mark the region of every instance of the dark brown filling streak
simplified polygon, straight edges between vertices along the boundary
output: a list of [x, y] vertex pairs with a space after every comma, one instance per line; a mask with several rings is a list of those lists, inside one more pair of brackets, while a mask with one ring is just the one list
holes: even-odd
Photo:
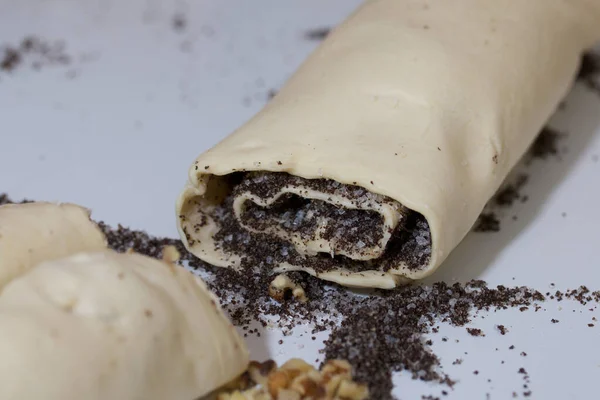
[[315, 240], [319, 219], [324, 218], [329, 222], [321, 236], [324, 240], [331, 240], [336, 239], [336, 249], [348, 252], [359, 251], [363, 248], [376, 246], [383, 237], [382, 217], [377, 212], [353, 209], [347, 210], [323, 201], [304, 198], [295, 194], [288, 193], [283, 195], [269, 207], [262, 207], [251, 201], [245, 201], [246, 208], [241, 218], [245, 225], [259, 231], [264, 231], [271, 227], [276, 225], [283, 230], [297, 234], [304, 240]]
[[[233, 206], [234, 199], [240, 194], [248, 191], [261, 198], [269, 198], [280, 192], [282, 188], [301, 185], [325, 193], [335, 194], [342, 190], [357, 203], [368, 200], [368, 191], [360, 186], [343, 184], [329, 179], [304, 179], [284, 173], [260, 173], [259, 185], [256, 179], [257, 173], [233, 173], [226, 178], [231, 189], [222, 204], [210, 214], [220, 228], [214, 237], [216, 248], [241, 257], [242, 268], [275, 268], [282, 262], [313, 269], [319, 273], [341, 268], [354, 272], [369, 270], [387, 271], [404, 263], [412, 270], [418, 270], [428, 265], [431, 252], [431, 239], [429, 226], [423, 215], [410, 210], [393, 232], [381, 258], [365, 261], [353, 260], [345, 256], [320, 253], [314, 256], [305, 256], [297, 252], [292, 244], [272, 234], [251, 232], [241, 226], [234, 213]], [[304, 218], [310, 210], [314, 216], [325, 217], [330, 221], [324, 239], [336, 237], [338, 248], [354, 251], [366, 246], [375, 246], [383, 236], [383, 217], [375, 211], [345, 209], [323, 201], [304, 198], [293, 194], [282, 195], [271, 207], [262, 207], [252, 202], [246, 202], [246, 211], [242, 216], [244, 224], [258, 230], [263, 230], [273, 224], [307, 239], [313, 239], [317, 218]], [[394, 203], [394, 200], [381, 196], [384, 201]]]

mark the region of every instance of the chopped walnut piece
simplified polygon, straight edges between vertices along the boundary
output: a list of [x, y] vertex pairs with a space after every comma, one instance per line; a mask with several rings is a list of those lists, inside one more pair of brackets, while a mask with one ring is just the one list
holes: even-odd
[[290, 389], [291, 389], [298, 393], [302, 396], [313, 398], [322, 398], [325, 396], [326, 392], [325, 388], [322, 386], [318, 380], [316, 380], [309, 376], [301, 375], [296, 378], [290, 385]]
[[293, 390], [289, 389], [281, 389], [276, 399], [279, 400], [300, 400], [302, 399], [301, 395], [297, 392]]
[[340, 383], [336, 394], [336, 398], [350, 399], [355, 400], [360, 400], [368, 398], [368, 391], [367, 387], [348, 380], [345, 380]]
[[343, 376], [348, 379], [352, 378], [351, 377], [352, 368], [348, 361], [342, 360], [329, 360], [323, 367], [321, 371], [324, 376], [325, 377], [337, 375], [338, 376]]
[[245, 374], [258, 385], [247, 390], [239, 389], [232, 392], [219, 394], [218, 400], [312, 400], [316, 399], [331, 400], [364, 400], [368, 398], [368, 391], [367, 387], [352, 380], [352, 369], [348, 361], [338, 360], [330, 360], [319, 371], [302, 360], [298, 359], [291, 359], [279, 368], [271, 361], [262, 364], [254, 362], [250, 364], [249, 370]]
[[241, 393], [238, 389], [234, 392], [230, 393], [221, 393], [217, 396], [217, 400], [272, 400], [272, 397], [262, 389], [254, 389], [250, 389]]
[[286, 301], [289, 295], [290, 295], [297, 300], [303, 303], [308, 300], [305, 293], [304, 289], [293, 281], [285, 274], [281, 274], [274, 278], [270, 285], [269, 290], [269, 295], [274, 299], [280, 302]]
[[302, 360], [297, 358], [294, 358], [289, 360], [281, 366], [281, 370], [291, 371], [308, 372], [314, 370], [314, 367]]
[[273, 370], [277, 368], [276, 364], [273, 360], [269, 360], [261, 363], [254, 361], [251, 362], [248, 368], [248, 373], [250, 378], [255, 384], [264, 385], [267, 383], [267, 379], [269, 375]]
[[277, 370], [279, 371], [275, 371], [269, 375], [267, 383], [267, 387], [269, 392], [274, 398], [278, 397], [280, 391], [288, 387], [291, 380], [289, 375], [287, 371], [281, 370]]
[[162, 257], [163, 261], [164, 261], [168, 263], [175, 263], [179, 260], [181, 256], [179, 252], [175, 246], [170, 245], [163, 247], [163, 252]]

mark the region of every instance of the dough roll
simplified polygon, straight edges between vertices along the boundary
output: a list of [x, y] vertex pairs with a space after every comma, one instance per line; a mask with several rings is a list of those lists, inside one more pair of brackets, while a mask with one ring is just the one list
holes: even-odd
[[91, 219], [89, 210], [72, 204], [41, 203], [9, 204], [0, 206], [0, 290], [11, 280], [22, 274], [40, 262], [64, 257], [80, 252], [101, 250], [107, 247], [104, 235]]
[[600, 38], [600, 2], [593, 0], [457, 0], [447, 1], [368, 0], [331, 34], [262, 111], [210, 150], [200, 155], [189, 171], [189, 181], [177, 201], [178, 229], [187, 248], [202, 260], [221, 267], [271, 269], [275, 272], [298, 269], [347, 286], [391, 288], [405, 281], [421, 279], [432, 273], [467, 234], [485, 205], [535, 137], [572, 85], [582, 54]]

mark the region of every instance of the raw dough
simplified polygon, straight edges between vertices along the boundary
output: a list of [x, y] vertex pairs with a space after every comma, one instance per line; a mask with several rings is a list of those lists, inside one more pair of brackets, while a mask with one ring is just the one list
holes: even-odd
[[199, 279], [181, 267], [136, 254], [120, 254], [107, 250], [102, 252], [79, 254], [63, 259], [43, 263], [8, 284], [0, 296], [0, 375], [2, 379], [0, 398], [26, 400], [100, 400], [117, 399], [140, 400], [193, 400], [232, 380], [247, 368], [248, 353], [242, 340], [222, 312], [216, 299]]
[[328, 37], [262, 111], [223, 141], [199, 156], [191, 168], [188, 182], [177, 203], [180, 233], [187, 248], [198, 257], [217, 266], [239, 268], [245, 255], [223, 250], [214, 239], [220, 228], [210, 213], [220, 207], [233, 187], [226, 176], [243, 171], [285, 172], [306, 179], [330, 179], [344, 184], [361, 186], [371, 192], [388, 197], [426, 218], [432, 239], [431, 257], [422, 268], [412, 269], [402, 262], [391, 269], [351, 270], [342, 265], [325, 272], [297, 265], [260, 266], [279, 270], [301, 269], [325, 279], [352, 286], [394, 287], [402, 281], [424, 278], [433, 272], [466, 235], [487, 202], [543, 126], [571, 86], [583, 51], [600, 38], [600, 2], [596, 0], [461, 0], [445, 1], [369, 0]]
[[164, 262], [134, 253], [120, 254], [106, 249], [105, 238], [83, 207], [67, 204], [34, 203], [30, 204], [0, 206], [0, 347], [0, 399], [39, 400], [123, 399], [140, 400], [191, 400], [210, 392], [240, 375], [248, 365], [248, 352], [244, 343], [222, 311], [216, 298], [199, 278], [173, 263], [179, 256], [173, 247], [164, 248]]
[[106, 246], [106, 241], [101, 231], [90, 219], [90, 212], [86, 208], [71, 204], [57, 204], [41, 203], [11, 204], [0, 206], [0, 291], [9, 281], [26, 272], [41, 261], [57, 259], [80, 252], [103, 250]]

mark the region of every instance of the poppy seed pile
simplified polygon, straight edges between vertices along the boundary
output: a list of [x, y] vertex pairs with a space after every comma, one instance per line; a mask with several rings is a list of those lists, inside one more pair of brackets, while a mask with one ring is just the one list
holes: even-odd
[[[374, 291], [367, 294], [359, 294], [299, 272], [288, 273], [289, 278], [304, 289], [308, 302], [297, 302], [290, 296], [279, 302], [270, 297], [268, 288], [273, 276], [269, 270], [257, 271], [249, 267], [240, 271], [209, 266], [188, 253], [179, 239], [153, 237], [142, 231], [133, 230], [120, 226], [113, 228], [100, 221], [98, 225], [105, 234], [110, 248], [123, 253], [130, 249], [150, 257], [161, 258], [164, 246], [175, 246], [181, 254], [182, 264], [199, 272], [219, 299], [232, 321], [246, 336], [260, 333], [255, 324], [278, 328], [288, 336], [297, 325], [309, 323], [313, 333], [330, 331], [322, 353], [325, 359], [347, 359], [355, 369], [356, 379], [368, 384], [373, 399], [392, 399], [392, 376], [394, 372], [407, 371], [415, 379], [438, 382], [443, 387], [452, 387], [455, 381], [441, 371], [440, 361], [431, 348], [432, 340], [426, 340], [426, 335], [438, 332], [440, 324], [447, 323], [456, 326], [467, 326], [477, 312], [512, 308], [535, 312], [542, 310], [541, 302], [573, 300], [594, 310], [600, 301], [600, 291], [592, 291], [584, 286], [571, 290], [542, 293], [532, 288], [498, 286], [492, 289], [482, 280], [450, 284], [440, 282], [430, 285], [410, 285], [387, 291]], [[472, 336], [486, 336], [480, 329], [467, 328]], [[7, 195], [0, 194], [0, 205], [13, 203]], [[496, 327], [504, 335], [509, 331], [501, 324]], [[528, 389], [523, 395], [528, 396], [532, 392]]]
[[[179, 240], [153, 237], [145, 233], [121, 227], [114, 229], [100, 222], [111, 248], [119, 251], [133, 250], [154, 257], [160, 257], [162, 248], [166, 245], [176, 246], [182, 255], [182, 263], [200, 273], [217, 296], [234, 324], [246, 335], [261, 335], [255, 324], [278, 328], [286, 335], [290, 335], [295, 327], [309, 323], [313, 334], [325, 331], [331, 332], [322, 351], [325, 360], [338, 358], [347, 360], [354, 366], [356, 379], [368, 384], [373, 399], [392, 399], [392, 376], [394, 372], [407, 371], [415, 379], [437, 382], [447, 389], [455, 384], [452, 378], [442, 372], [439, 358], [433, 352], [425, 335], [438, 332], [440, 324], [446, 323], [456, 326], [468, 326], [476, 312], [516, 308], [523, 312], [543, 311], [541, 302], [572, 300], [584, 304], [600, 302], [600, 291], [593, 292], [584, 286], [571, 290], [542, 293], [532, 288], [499, 286], [492, 288], [481, 280], [451, 284], [440, 282], [430, 285], [409, 285], [389, 291], [374, 291], [368, 294], [360, 294], [299, 272], [287, 273], [291, 280], [303, 287], [308, 299], [306, 303], [297, 302], [291, 296], [280, 302], [270, 297], [268, 288], [273, 276], [269, 270], [257, 271], [251, 268], [239, 271], [209, 266], [187, 252]], [[469, 333], [475, 336], [486, 336], [480, 329], [469, 328]], [[497, 329], [504, 335], [509, 331], [501, 324]]]

